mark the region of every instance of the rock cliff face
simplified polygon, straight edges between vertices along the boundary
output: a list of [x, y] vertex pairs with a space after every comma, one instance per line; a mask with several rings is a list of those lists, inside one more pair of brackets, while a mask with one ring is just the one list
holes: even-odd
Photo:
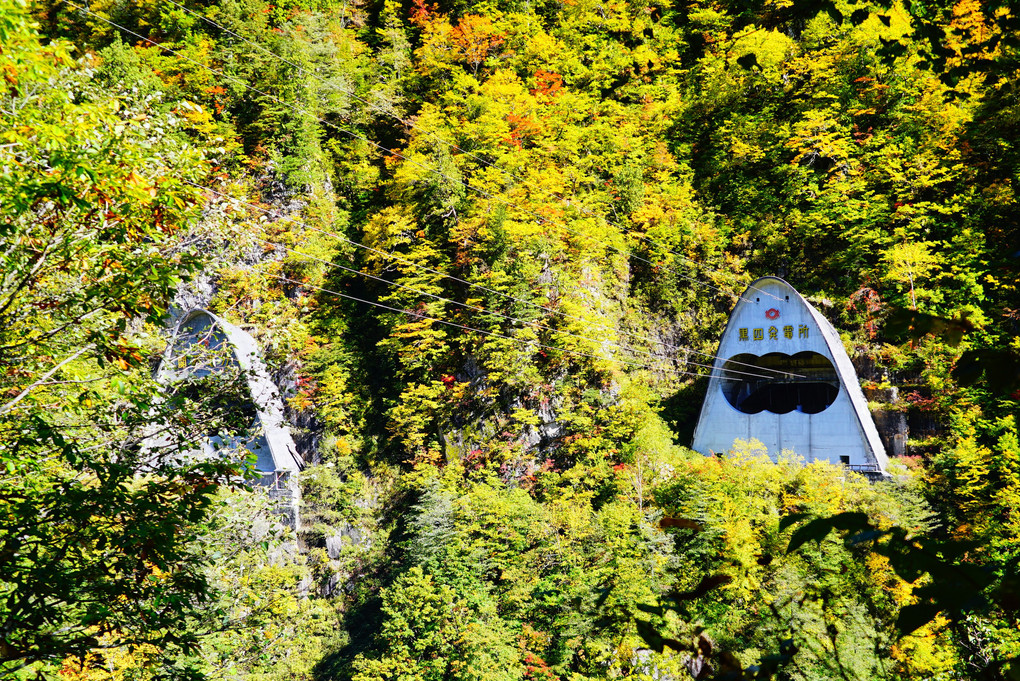
[[296, 408], [290, 400], [298, 394], [300, 363], [292, 357], [270, 373], [282, 397], [285, 417], [290, 426], [297, 451], [304, 462], [310, 464], [322, 463], [322, 459], [319, 447], [322, 437], [322, 425], [316, 417], [313, 408]]
[[214, 273], [206, 271], [199, 274], [191, 282], [184, 282], [179, 286], [169, 313], [167, 326], [170, 330], [175, 327], [182, 317], [190, 311], [196, 309], [207, 309], [216, 292], [216, 279]]
[[899, 389], [895, 387], [879, 388], [872, 385], [864, 385], [864, 393], [869, 403], [871, 413], [883, 443], [889, 456], [902, 456], [906, 454], [909, 437], [909, 431], [906, 415], [903, 410], [903, 405], [899, 397]]
[[944, 437], [950, 430], [941, 416], [931, 408], [930, 390], [922, 384], [920, 372], [916, 370], [891, 370], [880, 365], [869, 352], [858, 352], [853, 359], [854, 365], [863, 384], [863, 389], [882, 441], [890, 456], [910, 456], [924, 454], [932, 448], [932, 442]]

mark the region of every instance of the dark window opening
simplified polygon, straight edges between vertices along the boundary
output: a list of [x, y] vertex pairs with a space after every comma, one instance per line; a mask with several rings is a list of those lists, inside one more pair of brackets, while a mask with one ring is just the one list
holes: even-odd
[[820, 413], [830, 406], [838, 396], [840, 383], [837, 372], [831, 362], [821, 354], [812, 352], [802, 352], [791, 356], [779, 353], [770, 353], [760, 357], [749, 354], [738, 354], [724, 364], [721, 385], [723, 393], [730, 405], [744, 413], [753, 414], [765, 411], [780, 414], [796, 411], [809, 414]]
[[234, 363], [226, 334], [208, 315], [198, 314], [179, 328], [172, 355], [173, 368], [181, 372], [186, 371], [195, 376], [207, 376], [212, 372], [221, 370]]
[[839, 456], [841, 465], [845, 466], [849, 466], [850, 464], [850, 456], [844, 455]]

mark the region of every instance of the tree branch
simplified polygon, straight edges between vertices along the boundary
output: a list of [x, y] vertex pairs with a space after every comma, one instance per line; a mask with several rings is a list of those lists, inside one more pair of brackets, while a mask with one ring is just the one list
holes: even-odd
[[43, 384], [52, 376], [67, 364], [73, 361], [89, 350], [91, 350], [94, 346], [90, 344], [83, 347], [76, 352], [59, 363], [34, 382], [27, 387], [15, 398], [0, 408], [0, 415], [7, 413], [33, 390]]

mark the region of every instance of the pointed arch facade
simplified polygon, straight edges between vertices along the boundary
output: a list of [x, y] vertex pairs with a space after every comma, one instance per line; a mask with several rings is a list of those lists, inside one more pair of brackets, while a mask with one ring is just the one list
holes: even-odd
[[766, 445], [770, 455], [775, 461], [783, 450], [791, 450], [808, 461], [825, 460], [874, 476], [885, 475], [887, 457], [852, 364], [834, 327], [786, 281], [776, 277], [764, 277], [752, 283], [738, 300], [722, 336], [692, 445], [697, 452], [710, 454], [728, 451], [737, 439], [757, 439]]
[[[260, 483], [280, 492], [293, 488], [291, 477], [302, 468], [302, 461], [285, 421], [282, 400], [261, 358], [257, 344], [251, 335], [207, 310], [196, 308], [184, 315], [179, 321], [163, 355], [156, 376], [158, 382], [168, 384], [190, 376], [203, 377], [233, 367], [241, 370], [246, 380], [255, 416], [254, 436], [244, 445], [257, 456], [255, 467], [263, 475]], [[209, 451], [223, 444], [210, 441], [205, 445]]]

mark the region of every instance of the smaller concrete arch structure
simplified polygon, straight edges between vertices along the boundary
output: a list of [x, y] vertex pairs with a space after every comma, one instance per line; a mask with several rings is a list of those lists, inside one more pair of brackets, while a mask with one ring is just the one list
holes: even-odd
[[[268, 488], [271, 495], [282, 502], [293, 527], [298, 528], [298, 508], [299, 500], [296, 476], [303, 464], [285, 421], [282, 400], [261, 358], [257, 344], [250, 334], [206, 310], [198, 308], [190, 311], [180, 319], [164, 352], [156, 376], [158, 382], [165, 385], [190, 377], [202, 377], [231, 368], [239, 368], [246, 380], [254, 412], [253, 436], [243, 445], [256, 455], [255, 469], [261, 473], [259, 484]], [[229, 444], [211, 438], [203, 445], [203, 453], [210, 456], [218, 449]]]
[[787, 282], [775, 277], [764, 277], [752, 283], [735, 306], [721, 340], [694, 437], [693, 449], [707, 455], [729, 450], [737, 439], [763, 441], [774, 461], [783, 450], [791, 450], [809, 461], [826, 460], [875, 477], [885, 476], [887, 457], [853, 367], [836, 329]]

